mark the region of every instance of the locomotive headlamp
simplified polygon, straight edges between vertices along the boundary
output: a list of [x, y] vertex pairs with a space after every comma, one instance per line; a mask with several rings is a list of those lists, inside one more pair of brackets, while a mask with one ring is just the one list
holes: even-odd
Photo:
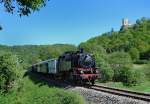
[[96, 74], [100, 73], [98, 72], [100, 71], [96, 70]]
[[84, 73], [81, 69], [80, 73], [83, 74]]

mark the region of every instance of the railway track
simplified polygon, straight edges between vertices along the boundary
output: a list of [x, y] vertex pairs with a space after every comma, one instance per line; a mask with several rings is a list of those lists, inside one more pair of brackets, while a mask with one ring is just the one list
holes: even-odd
[[123, 96], [132, 98], [136, 99], [150, 102], [150, 94], [137, 92], [126, 90], [121, 89], [113, 88], [108, 87], [99, 85], [95, 85], [88, 88], [90, 89], [94, 89], [92, 90], [100, 91], [113, 94]]

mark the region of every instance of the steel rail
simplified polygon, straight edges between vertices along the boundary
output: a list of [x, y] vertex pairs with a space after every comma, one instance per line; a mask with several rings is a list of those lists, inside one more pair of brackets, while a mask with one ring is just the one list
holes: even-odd
[[88, 88], [91, 89], [104, 92], [113, 94], [123, 96], [132, 98], [136, 99], [150, 102], [150, 94], [146, 93], [144, 93], [132, 91], [120, 89], [110, 87], [98, 85], [95, 85]]

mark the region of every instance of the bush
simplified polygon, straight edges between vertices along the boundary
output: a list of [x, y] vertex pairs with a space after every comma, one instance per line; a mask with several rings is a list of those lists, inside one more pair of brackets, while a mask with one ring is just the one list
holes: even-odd
[[21, 67], [16, 56], [10, 53], [4, 53], [6, 54], [2, 54], [0, 57], [0, 91], [1, 93], [8, 92], [11, 90], [16, 89], [20, 88], [19, 87], [19, 84], [21, 75], [20, 71], [21, 73]]
[[150, 63], [148, 64], [142, 69], [144, 73], [147, 80], [150, 80]]
[[100, 74], [101, 78], [100, 76], [100, 81], [104, 82], [111, 81], [112, 81], [112, 79], [114, 75], [114, 71], [107, 65], [103, 66], [101, 66], [100, 70]]
[[131, 48], [129, 51], [129, 53], [133, 61], [134, 61], [138, 60], [140, 56], [139, 51], [135, 48]]
[[102, 51], [103, 50], [99, 51], [101, 50], [97, 51], [98, 52], [94, 51], [93, 53], [95, 57], [96, 63], [96, 65], [99, 69], [100, 74], [100, 78], [99, 81], [104, 82], [111, 81], [113, 77], [114, 73], [114, 72], [110, 66], [107, 61], [107, 57], [105, 51], [104, 50]]
[[121, 69], [123, 67], [127, 66], [131, 66], [132, 65], [132, 61], [130, 55], [128, 53], [122, 52], [113, 52], [115, 53], [111, 53], [108, 58], [108, 62], [112, 68], [114, 70]]
[[114, 70], [113, 82], [114, 81], [119, 82], [120, 80], [121, 69], [122, 70], [121, 68], [119, 69]]
[[119, 78], [122, 83], [123, 81], [123, 84], [129, 86], [133, 86], [141, 83], [144, 79], [144, 75], [141, 71], [137, 70], [133, 70], [128, 67], [124, 67], [120, 72], [120, 78]]
[[75, 92], [68, 91], [68, 90], [66, 91], [62, 89], [48, 86], [44, 85], [41, 86], [41, 83], [37, 84], [38, 83], [34, 84], [30, 79], [29, 80], [27, 76], [26, 78], [23, 79], [25, 80], [23, 80], [25, 84], [24, 85], [23, 90], [22, 90], [19, 92], [15, 92], [4, 95], [6, 96], [0, 95], [0, 104], [84, 104], [84, 101], [82, 97]]
[[[26, 97], [28, 98], [24, 99], [24, 102], [22, 99], [22, 104], [30, 104], [34, 102], [36, 104], [83, 104], [83, 101], [81, 96], [77, 96], [77, 94], [70, 92], [65, 91], [60, 89], [55, 88], [51, 88], [51, 92], [50, 90], [46, 90], [42, 88], [37, 92], [33, 91], [35, 92], [33, 92], [29, 95], [25, 95], [24, 98]], [[45, 88], [47, 89], [46, 86]], [[25, 102], [27, 103], [24, 103]]]
[[110, 66], [113, 70], [114, 72], [113, 81], [120, 81], [120, 76], [121, 70], [125, 67], [131, 67], [132, 66], [132, 62], [131, 58], [129, 54], [124, 52], [115, 52], [110, 54], [109, 53], [108, 62]]
[[147, 60], [138, 60], [133, 63], [137, 64], [148, 64], [150, 62]]

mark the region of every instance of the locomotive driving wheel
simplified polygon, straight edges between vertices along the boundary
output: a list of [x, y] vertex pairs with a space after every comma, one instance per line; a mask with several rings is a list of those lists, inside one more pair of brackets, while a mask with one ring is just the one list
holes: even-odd
[[95, 80], [92, 80], [90, 81], [93, 86], [95, 84]]

